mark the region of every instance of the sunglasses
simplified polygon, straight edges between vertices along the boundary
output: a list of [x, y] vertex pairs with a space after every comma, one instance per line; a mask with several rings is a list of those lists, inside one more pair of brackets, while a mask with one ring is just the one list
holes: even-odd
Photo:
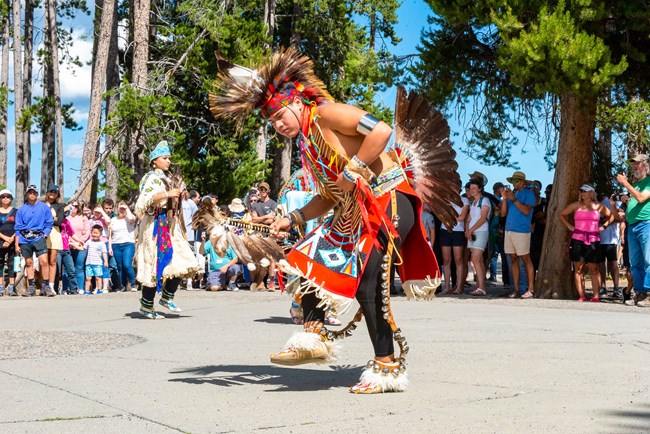
[[266, 188], [260, 188], [259, 191], [264, 192], [264, 191], [268, 191], [268, 189]]
[[8, 195], [0, 195], [0, 199], [10, 198], [11, 200], [12, 196]]
[[521, 179], [519, 178], [512, 178], [512, 179], [511, 183], [513, 184], [524, 180]]

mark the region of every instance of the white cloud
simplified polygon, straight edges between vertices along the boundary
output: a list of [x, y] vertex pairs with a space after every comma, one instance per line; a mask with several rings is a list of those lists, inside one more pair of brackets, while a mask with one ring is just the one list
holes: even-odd
[[84, 144], [71, 144], [73, 145], [68, 145], [66, 146], [65, 155], [66, 157], [74, 159], [81, 159], [83, 154], [84, 146]]
[[87, 121], [89, 115], [88, 111], [81, 111], [75, 110], [73, 114], [72, 115], [73, 120], [76, 122], [81, 124], [83, 122]]
[[82, 29], [73, 29], [73, 41], [70, 52], [73, 57], [77, 56], [83, 65], [80, 67], [76, 65], [65, 64], [61, 65], [60, 72], [61, 95], [63, 101], [70, 100], [77, 98], [90, 98], [90, 94], [92, 78], [92, 67], [89, 63], [92, 59], [92, 50], [93, 46], [92, 39], [83, 39], [86, 30]]

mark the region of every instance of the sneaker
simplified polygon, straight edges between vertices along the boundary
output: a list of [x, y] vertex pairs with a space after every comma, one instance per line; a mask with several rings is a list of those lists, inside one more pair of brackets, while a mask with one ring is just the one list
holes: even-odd
[[7, 295], [10, 296], [16, 296], [18, 295], [15, 290], [15, 288], [13, 284], [10, 284], [7, 288]]
[[172, 312], [180, 312], [183, 310], [179, 308], [178, 308], [173, 301], [174, 300], [166, 300], [161, 298], [159, 301], [159, 304], [164, 307], [168, 309]]
[[77, 292], [78, 295], [84, 295], [85, 293], [86, 292], [82, 289], [78, 289]]
[[607, 295], [607, 289], [603, 287], [602, 287], [599, 292], [599, 296], [602, 297], [606, 297]]
[[615, 288], [612, 293], [612, 298], [616, 299], [620, 299], [622, 296], [622, 294], [620, 290]]
[[342, 323], [339, 319], [334, 316], [333, 316], [329, 315], [331, 316], [326, 316], [325, 320], [329, 325], [338, 326], [342, 325]]
[[42, 293], [44, 291], [46, 296], [49, 297], [53, 297], [57, 295], [53, 288], [48, 285], [46, 285], [45, 284], [41, 290]]
[[234, 282], [231, 282], [228, 286], [227, 290], [230, 291], [236, 292], [240, 290]]
[[35, 296], [35, 286], [31, 285], [30, 285], [27, 291], [26, 291], [21, 295], [25, 297], [30, 297]]
[[581, 302], [585, 302], [586, 300], [586, 298], [585, 297], [581, 297], [576, 301]]
[[139, 311], [141, 315], [143, 315], [145, 318], [157, 320], [155, 319], [163, 319], [166, 317], [165, 316], [156, 312], [152, 310], [146, 310], [142, 308]]
[[134, 282], [134, 284], [127, 284], [127, 289], [128, 287], [131, 292], [137, 292], [138, 290], [137, 286]]
[[5, 290], [4, 286], [2, 285], [0, 285], [0, 297], [4, 296]]
[[637, 306], [640, 307], [650, 307], [650, 298], [647, 294], [643, 294], [643, 298], [639, 297], [638, 301], [636, 303]]
[[108, 292], [108, 290], [104, 289], [105, 290], [99, 289], [94, 293], [99, 294], [104, 294]]
[[84, 290], [83, 293], [83, 295], [93, 295], [93, 292], [92, 291], [88, 291]]
[[490, 276], [488, 279], [488, 281], [495, 282], [497, 281], [497, 277], [495, 276]]
[[647, 299], [647, 295], [646, 293], [642, 293], [636, 292], [633, 298], [634, 300], [634, 304], [637, 305], [638, 305]]
[[601, 301], [599, 297], [594, 297], [590, 299], [590, 302], [599, 303]]

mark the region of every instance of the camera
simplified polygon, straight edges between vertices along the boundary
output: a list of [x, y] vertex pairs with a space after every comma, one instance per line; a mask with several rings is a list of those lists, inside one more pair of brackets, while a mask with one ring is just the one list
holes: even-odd
[[621, 200], [620, 195], [621, 194], [617, 194], [613, 195], [613, 200], [615, 201], [619, 201]]

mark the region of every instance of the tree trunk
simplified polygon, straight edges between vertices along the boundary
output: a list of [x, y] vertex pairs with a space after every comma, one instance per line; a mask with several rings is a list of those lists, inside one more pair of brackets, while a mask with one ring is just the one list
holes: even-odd
[[12, 6], [13, 18], [13, 49], [14, 71], [14, 102], [15, 136], [16, 162], [15, 166], [16, 170], [16, 187], [15, 196], [17, 205], [21, 205], [24, 200], [24, 194], [27, 186], [26, 182], [23, 137], [22, 131], [18, 128], [17, 121], [22, 115], [23, 90], [22, 59], [21, 28], [21, 4], [20, 0], [13, 0]]
[[[48, 52], [45, 54], [43, 96], [45, 105], [44, 108], [44, 115], [42, 125], [42, 147], [41, 170], [41, 180], [40, 185], [41, 191], [45, 192], [49, 183], [54, 182], [55, 178], [55, 155], [54, 142], [55, 132], [53, 120], [54, 118], [53, 106], [51, 97], [53, 90], [53, 82], [50, 51], [51, 49], [50, 33], [46, 31], [45, 36], [45, 45]], [[46, 10], [46, 15], [50, 13]]]
[[60, 197], [64, 197], [64, 177], [62, 115], [58, 52], [58, 41], [56, 17], [56, 0], [48, 0], [48, 8], [49, 12], [48, 16], [49, 24], [48, 28], [52, 45], [51, 52], [52, 72], [54, 108], [54, 113], [56, 145], [56, 182], [60, 189]]
[[552, 193], [548, 209], [548, 221], [544, 238], [540, 266], [535, 285], [536, 295], [542, 298], [569, 299], [577, 299], [577, 292], [573, 284], [571, 266], [567, 251], [571, 233], [559, 221], [559, 214], [568, 204], [577, 200], [579, 187], [583, 184], [589, 182], [591, 177], [591, 164], [595, 126], [596, 101], [591, 99], [582, 99], [571, 93], [560, 96], [560, 114], [561, 118], [557, 160]]
[[277, 193], [281, 189], [291, 176], [292, 139], [283, 138], [281, 146], [277, 148], [273, 162], [272, 177], [271, 183], [272, 191]]
[[[34, 17], [35, 0], [25, 0], [24, 23], [24, 47], [23, 60], [24, 64], [23, 69], [23, 98], [22, 111], [26, 110], [31, 106], [32, 94], [33, 49]], [[32, 122], [27, 122], [26, 127], [23, 131], [24, 162], [25, 178], [25, 184], [31, 184], [30, 179], [31, 157], [31, 137], [29, 125]]]
[[[109, 49], [108, 60], [106, 83], [107, 90], [116, 89], [120, 86], [119, 66], [117, 9], [115, 9]], [[117, 159], [119, 154], [119, 145], [113, 146], [105, 165], [106, 197], [118, 199], [118, 190], [119, 180], [117, 167], [110, 157]], [[119, 98], [117, 93], [107, 97], [105, 118], [108, 122], [112, 113], [116, 110], [117, 103]], [[116, 138], [107, 135], [105, 139], [106, 147]]]
[[[613, 180], [612, 167], [612, 132], [611, 128], [601, 127], [598, 131], [598, 138], [595, 143], [594, 150], [594, 157], [592, 166], [593, 182], [597, 191], [605, 193], [612, 193]], [[611, 103], [610, 89], [608, 88], [602, 94], [600, 98], [599, 104], [609, 107]]]
[[[86, 179], [92, 170], [96, 155], [97, 147], [99, 140], [99, 130], [101, 122], [102, 98], [108, 58], [108, 54], [110, 42], [110, 36], [112, 32], [115, 4], [115, 0], [105, 0], [101, 18], [100, 31], [97, 53], [94, 62], [90, 104], [82, 161], [80, 179]], [[86, 185], [83, 191], [79, 196], [85, 203], [90, 201], [92, 185]]]
[[0, 185], [7, 187], [7, 162], [8, 158], [7, 147], [8, 139], [7, 135], [8, 103], [9, 50], [10, 30], [10, 15], [11, 7], [8, 0], [5, 3], [7, 7], [7, 13], [2, 20], [2, 49], [0, 71]]
[[[150, 7], [150, 0], [134, 0], [134, 6], [133, 23], [134, 27], [133, 40], [134, 51], [133, 49], [132, 86], [141, 92], [147, 92], [149, 47]], [[139, 179], [144, 175], [146, 167], [144, 163], [146, 140], [146, 133], [140, 124], [131, 133], [128, 155], [131, 157], [129, 162], [135, 178]]]

